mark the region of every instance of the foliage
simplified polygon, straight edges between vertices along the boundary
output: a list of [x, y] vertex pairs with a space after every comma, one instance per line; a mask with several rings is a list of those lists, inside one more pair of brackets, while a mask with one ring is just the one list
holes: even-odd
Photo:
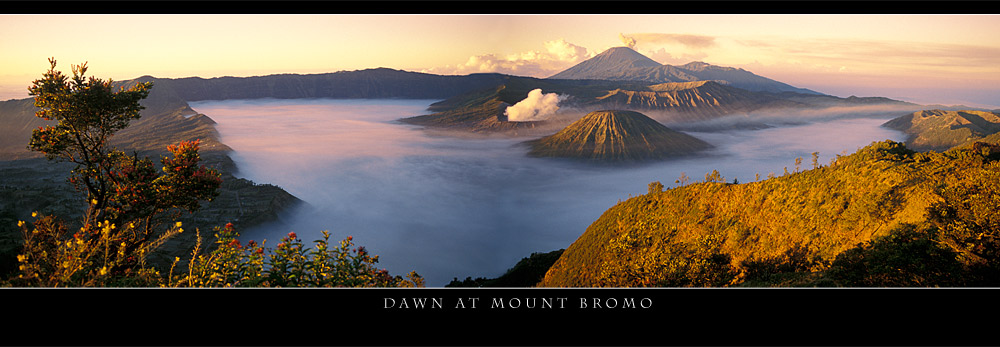
[[32, 150], [40, 151], [50, 160], [68, 161], [76, 164], [69, 181], [87, 194], [88, 207], [78, 232], [70, 233], [61, 221], [46, 217], [37, 220], [32, 231], [21, 226], [25, 237], [25, 246], [19, 258], [19, 278], [31, 284], [53, 286], [106, 285], [103, 275], [117, 276], [143, 272], [146, 256], [167, 237], [180, 232], [179, 226], [161, 232], [156, 229], [158, 214], [173, 209], [198, 210], [201, 200], [212, 200], [222, 180], [218, 171], [199, 166], [198, 141], [167, 147], [174, 157], [162, 159], [165, 173], [158, 175], [150, 159], [130, 156], [112, 147], [109, 142], [115, 132], [126, 128], [131, 120], [139, 119], [142, 107], [138, 102], [147, 96], [152, 85], [148, 83], [139, 83], [128, 89], [113, 90], [113, 82], [85, 76], [87, 69], [86, 64], [73, 66], [73, 77], [69, 78], [56, 70], [56, 60], [50, 59], [51, 68], [28, 89], [35, 96], [36, 116], [59, 123], [34, 130], [29, 145]]
[[940, 188], [939, 192], [943, 200], [933, 205], [929, 210], [929, 220], [941, 231], [939, 241], [958, 254], [957, 259], [970, 268], [971, 285], [984, 286], [993, 286], [1000, 285], [1000, 216], [997, 212], [997, 208], [1000, 204], [1000, 161], [995, 161], [1000, 153], [1000, 146], [979, 143], [971, 148], [969, 152], [980, 154], [982, 159], [991, 160], [983, 163], [983, 169], [972, 172], [962, 181]]
[[244, 245], [238, 239], [239, 235], [231, 223], [222, 228], [216, 228], [217, 248], [207, 255], [200, 254], [195, 250], [187, 273], [170, 277], [167, 286], [197, 287], [423, 287], [423, 279], [413, 271], [406, 278], [390, 275], [386, 270], [377, 268], [378, 256], [369, 254], [362, 246], [355, 247], [350, 236], [331, 248], [328, 231], [323, 231], [323, 238], [315, 241], [315, 248], [306, 248], [294, 232], [290, 233], [270, 252], [266, 251], [263, 242], [259, 244], [252, 240]]
[[86, 218], [88, 222], [100, 222], [111, 198], [113, 172], [121, 156], [113, 155], [109, 142], [114, 133], [127, 127], [131, 120], [140, 118], [141, 106], [138, 101], [148, 96], [152, 83], [140, 83], [127, 90], [113, 91], [113, 81], [86, 77], [86, 64], [72, 66], [73, 77], [69, 78], [56, 69], [56, 59], [49, 59], [51, 67], [41, 79], [35, 80], [29, 88], [29, 94], [35, 97], [36, 117], [59, 122], [54, 126], [45, 126], [34, 130], [28, 148], [44, 153], [48, 159], [68, 161], [77, 164], [70, 181], [87, 192], [90, 205]]
[[957, 260], [953, 251], [940, 245], [934, 240], [934, 230], [918, 230], [915, 225], [908, 224], [893, 230], [890, 234], [859, 245], [838, 255], [827, 272], [829, 276], [837, 285], [857, 287], [900, 287], [951, 286], [962, 285], [963, 266]]
[[19, 264], [19, 271], [16, 277], [10, 279], [10, 285], [47, 287], [126, 286], [156, 286], [160, 277], [155, 270], [143, 267], [145, 256], [168, 237], [183, 231], [179, 224], [154, 241], [138, 241], [139, 235], [134, 224], [120, 226], [107, 222], [85, 225], [76, 232], [70, 235], [64, 222], [53, 216], [40, 216], [30, 226], [23, 222], [18, 223], [24, 235], [24, 249], [17, 257]]
[[664, 187], [662, 183], [658, 181], [653, 181], [655, 182], [651, 182], [648, 186], [648, 194], [659, 193], [663, 191]]

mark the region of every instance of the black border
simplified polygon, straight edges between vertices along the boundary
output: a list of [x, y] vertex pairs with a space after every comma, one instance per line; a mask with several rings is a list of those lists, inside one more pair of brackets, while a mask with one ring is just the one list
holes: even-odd
[[[335, 345], [452, 346], [541, 345], [580, 346], [808, 346], [947, 346], [996, 345], [994, 317], [1000, 305], [995, 290], [975, 288], [949, 289], [603, 289], [519, 289], [446, 288], [426, 289], [222, 289], [94, 289], [0, 289], [14, 308], [6, 311], [12, 319], [4, 322], [4, 345], [145, 346], [331, 346]], [[405, 298], [441, 299], [441, 308], [386, 308], [386, 298]], [[633, 298], [637, 308], [593, 308], [594, 298], [602, 300]], [[502, 298], [509, 304], [514, 297], [523, 305], [519, 308], [492, 308], [491, 298]], [[552, 307], [541, 307], [545, 298], [556, 298]], [[459, 298], [464, 299], [466, 309], [454, 308]], [[471, 308], [471, 297], [480, 297], [477, 308]], [[526, 308], [529, 298], [534, 300], [535, 308]], [[588, 303], [586, 309], [580, 306], [581, 298]]]
[[[1000, 307], [996, 289], [620, 289], [470, 289], [448, 288], [401, 289], [0, 289], [6, 302], [3, 345], [187, 346], [192, 345], [272, 346], [381, 345], [573, 345], [800, 346], [863, 345], [926, 346], [996, 345], [994, 316]], [[981, 14], [990, 10], [989, 2], [820, 2], [668, 1], [646, 2], [446, 2], [216, 1], [92, 2], [3, 2], [6, 14], [385, 14], [518, 14], [527, 10], [532, 14]], [[488, 299], [511, 298], [566, 298], [567, 307], [559, 309], [490, 309]], [[649, 297], [653, 305], [647, 309], [580, 309], [578, 300]], [[385, 297], [441, 298], [450, 307], [439, 309], [385, 309]], [[453, 309], [458, 298], [480, 297], [479, 309]]]

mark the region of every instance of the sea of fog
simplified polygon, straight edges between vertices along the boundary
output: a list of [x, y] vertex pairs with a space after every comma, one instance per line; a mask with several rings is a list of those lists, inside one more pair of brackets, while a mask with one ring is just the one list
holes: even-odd
[[276, 223], [241, 231], [243, 240], [267, 240], [270, 248], [291, 230], [308, 242], [320, 238], [322, 230], [330, 230], [334, 242], [353, 235], [355, 243], [380, 256], [379, 265], [400, 276], [413, 270], [425, 277], [428, 286], [443, 286], [454, 278], [497, 277], [526, 255], [569, 247], [606, 209], [621, 201], [647, 192], [648, 183], [656, 180], [671, 188], [682, 173], [696, 181], [715, 169], [729, 181], [752, 182], [758, 173], [762, 179], [772, 172], [780, 176], [786, 167], [792, 172], [796, 157], [803, 158], [802, 169], [811, 168], [811, 152], [820, 152], [820, 163], [827, 164], [837, 154], [848, 154], [874, 141], [904, 139], [900, 133], [878, 126], [889, 118], [845, 118], [764, 129], [691, 134], [718, 147], [702, 157], [637, 166], [598, 166], [564, 160], [527, 157], [521, 142], [534, 138], [481, 138], [435, 136], [415, 126], [398, 123], [399, 118], [424, 114], [433, 100], [335, 100], [331, 99], [285, 100], [266, 99], [193, 102], [191, 107], [215, 120], [223, 142], [234, 149], [233, 158], [240, 170], [236, 176], [282, 187], [309, 204]]

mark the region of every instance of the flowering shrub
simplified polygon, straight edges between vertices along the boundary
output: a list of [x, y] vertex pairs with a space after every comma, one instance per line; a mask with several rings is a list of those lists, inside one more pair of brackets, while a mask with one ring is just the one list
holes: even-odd
[[406, 278], [389, 275], [388, 271], [375, 267], [379, 256], [368, 253], [363, 246], [353, 247], [352, 237], [348, 237], [331, 248], [328, 231], [323, 231], [323, 238], [315, 241], [315, 248], [305, 248], [301, 239], [293, 232], [284, 237], [272, 252], [266, 252], [263, 242], [259, 244], [252, 240], [244, 244], [238, 240], [239, 235], [231, 223], [222, 228], [215, 228], [217, 248], [207, 255], [194, 254], [187, 274], [173, 276], [165, 286], [227, 287], [410, 287], [423, 286], [423, 279], [413, 271]]
[[363, 246], [355, 246], [350, 236], [331, 247], [328, 231], [324, 231], [322, 239], [314, 241], [314, 248], [307, 248], [294, 232], [290, 233], [270, 252], [260, 243], [252, 240], [244, 244], [238, 240], [239, 235], [231, 223], [215, 230], [216, 248], [205, 255], [200, 244], [196, 246], [186, 267], [178, 268], [179, 256], [166, 275], [145, 265], [145, 256], [169, 238], [184, 231], [180, 222], [176, 223], [164, 234], [155, 240], [137, 244], [133, 238], [139, 237], [134, 224], [119, 227], [109, 222], [86, 225], [70, 237], [64, 222], [53, 216], [40, 216], [31, 224], [22, 221], [18, 223], [25, 237], [25, 250], [18, 256], [19, 272], [5, 283], [10, 286], [37, 287], [324, 287], [423, 287], [423, 279], [413, 271], [405, 277], [390, 275], [387, 270], [376, 268], [379, 256], [370, 254]]
[[119, 227], [109, 222], [86, 224], [71, 236], [62, 220], [51, 216], [43, 216], [36, 219], [31, 226], [21, 220], [18, 224], [24, 235], [24, 250], [18, 255], [19, 273], [8, 281], [12, 285], [21, 286], [68, 287], [103, 286], [156, 286], [159, 281], [159, 274], [153, 269], [145, 267], [145, 256], [162, 243], [165, 239], [182, 231], [179, 224], [154, 241], [138, 241], [139, 235], [134, 224]]

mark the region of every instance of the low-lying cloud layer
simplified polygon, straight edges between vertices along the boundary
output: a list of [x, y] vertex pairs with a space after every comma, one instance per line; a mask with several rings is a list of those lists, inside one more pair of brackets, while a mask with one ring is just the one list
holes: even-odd
[[511, 106], [507, 107], [504, 114], [508, 117], [508, 121], [517, 122], [538, 121], [542, 121], [547, 119], [559, 110], [558, 103], [565, 98], [555, 93], [543, 94], [542, 89], [535, 89], [530, 91], [525, 99]]
[[838, 119], [752, 131], [690, 133], [718, 147], [702, 157], [653, 163], [641, 166], [597, 167], [558, 160], [527, 157], [519, 143], [536, 137], [483, 139], [430, 136], [419, 127], [394, 123], [397, 118], [419, 114], [433, 101], [387, 100], [315, 100], [192, 102], [192, 107], [217, 121], [222, 140], [232, 147], [241, 177], [280, 186], [310, 204], [283, 223], [240, 231], [243, 239], [268, 240], [269, 246], [292, 230], [305, 240], [318, 240], [321, 230], [329, 230], [336, 240], [352, 235], [356, 243], [381, 256], [379, 265], [398, 275], [414, 270], [426, 278], [428, 286], [442, 286], [454, 278], [499, 276], [524, 256], [568, 247], [589, 225], [616, 202], [647, 191], [649, 182], [658, 181], [669, 187], [683, 173], [695, 180], [716, 169], [729, 181], [752, 182], [758, 173], [763, 178], [772, 172], [780, 174], [786, 166], [792, 171], [795, 157], [810, 158], [810, 153], [818, 150], [823, 164], [836, 155], [888, 138], [899, 139], [899, 133], [879, 126], [886, 119]]

